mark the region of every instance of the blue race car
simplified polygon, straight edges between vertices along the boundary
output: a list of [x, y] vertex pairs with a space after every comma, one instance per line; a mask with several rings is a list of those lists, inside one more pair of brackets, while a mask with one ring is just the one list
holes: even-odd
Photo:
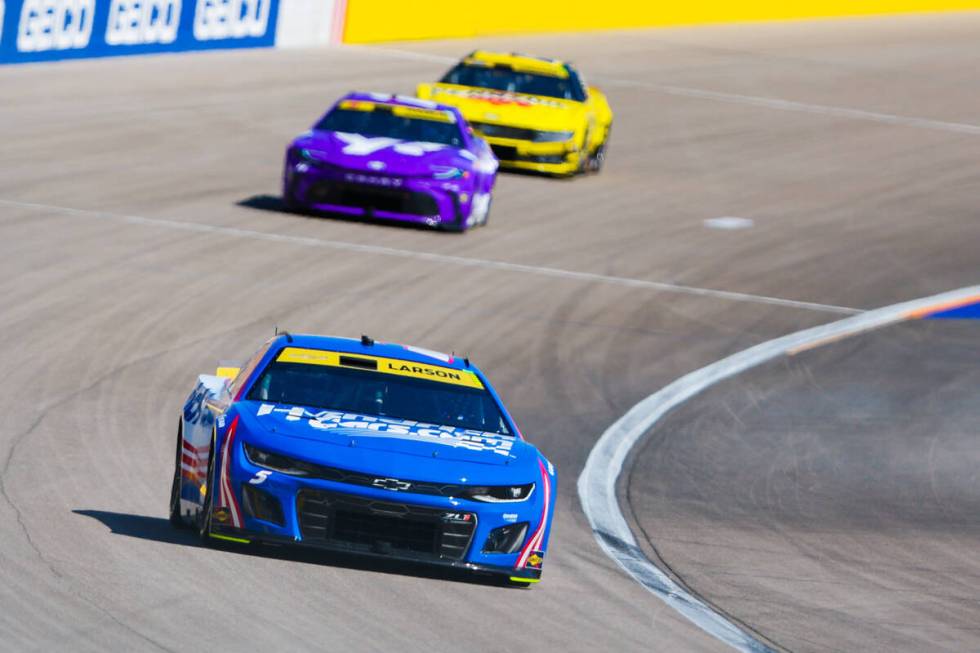
[[169, 520], [177, 527], [195, 527], [204, 541], [259, 542], [286, 544], [427, 563], [493, 574], [511, 583], [525, 585], [539, 581], [548, 543], [556, 493], [555, 467], [525, 440], [484, 375], [467, 360], [416, 348], [373, 341], [282, 333], [269, 341], [241, 368], [219, 368], [215, 375], [201, 375], [184, 406], [178, 428]]

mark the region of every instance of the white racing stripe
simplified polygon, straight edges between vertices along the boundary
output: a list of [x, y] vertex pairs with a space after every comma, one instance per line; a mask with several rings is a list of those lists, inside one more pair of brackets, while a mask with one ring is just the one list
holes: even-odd
[[601, 548], [638, 582], [705, 631], [739, 651], [754, 653], [771, 649], [683, 588], [646, 557], [630, 529], [617, 500], [616, 485], [629, 452], [644, 435], [650, 431], [667, 412], [716, 383], [783, 355], [790, 355], [815, 344], [824, 344], [909, 319], [913, 312], [980, 295], [979, 285], [873, 310], [835, 322], [790, 334], [755, 346], [688, 374], [641, 401], [603, 433], [592, 450], [578, 481], [578, 491], [582, 507]]
[[854, 314], [862, 312], [854, 308], [720, 290], [695, 287], [663, 282], [483, 259], [316, 238], [307, 236], [294, 236], [230, 227], [191, 222], [115, 214], [101, 211], [85, 210], [34, 203], [0, 199], [0, 206], [10, 206], [139, 225], [265, 241], [310, 247], [318, 247], [349, 252], [396, 257], [475, 268], [522, 273], [584, 282], [609, 284], [624, 287], [650, 290], [736, 301], [842, 314]]

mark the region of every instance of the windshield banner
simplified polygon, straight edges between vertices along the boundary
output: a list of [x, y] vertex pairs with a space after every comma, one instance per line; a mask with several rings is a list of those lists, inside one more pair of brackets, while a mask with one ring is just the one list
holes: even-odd
[[279, 0], [0, 0], [0, 63], [15, 63], [52, 60], [208, 49], [273, 46], [275, 39]]

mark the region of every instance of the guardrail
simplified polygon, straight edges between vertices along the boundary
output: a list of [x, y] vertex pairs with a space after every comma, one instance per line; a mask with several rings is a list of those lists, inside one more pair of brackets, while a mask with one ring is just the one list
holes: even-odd
[[622, 0], [496, 0], [491, 4], [445, 0], [0, 0], [0, 64], [64, 59], [227, 48], [312, 46], [330, 43], [366, 43], [401, 40], [468, 37], [501, 34], [570, 31], [879, 14], [980, 9], [980, 0], [705, 0], [671, 4]]

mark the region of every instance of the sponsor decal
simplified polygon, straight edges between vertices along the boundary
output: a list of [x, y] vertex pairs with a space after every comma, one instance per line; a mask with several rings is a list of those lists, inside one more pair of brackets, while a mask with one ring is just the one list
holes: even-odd
[[274, 45], [278, 0], [0, 0], [0, 63], [38, 61], [157, 52], [196, 50], [205, 48]]
[[[479, 389], [484, 387], [479, 378], [471, 371], [388, 358], [363, 355], [344, 355], [344, 359], [354, 359], [368, 363], [375, 363], [375, 372], [424, 379]], [[288, 347], [283, 349], [277, 357], [277, 362], [287, 362], [336, 367], [351, 367], [341, 364], [341, 354], [333, 351]]]
[[[376, 110], [389, 112], [396, 116], [410, 119], [435, 121], [454, 124], [457, 120], [453, 112], [435, 108], [434, 102], [427, 106], [422, 105], [423, 100], [413, 99], [414, 106], [405, 106], [386, 104], [362, 100], [344, 100], [339, 105], [340, 109], [355, 111], [371, 112]], [[374, 94], [371, 96], [383, 102], [390, 100], [393, 96], [380, 94]], [[399, 100], [405, 101], [403, 97], [399, 96]]]
[[109, 15], [105, 33], [105, 42], [110, 45], [129, 45], [153, 43], [169, 44], [176, 40], [182, 5], [181, 0], [111, 0]]
[[218, 522], [223, 524], [229, 521], [230, 517], [231, 518], [229, 509], [225, 507], [221, 507], [214, 509], [213, 514], [214, 519]]
[[386, 169], [386, 164], [382, 161], [373, 160], [368, 162], [367, 165], [368, 168], [374, 171], [380, 171]]
[[357, 134], [342, 132], [334, 132], [335, 136], [345, 143], [342, 153], [353, 156], [367, 156], [388, 148], [399, 154], [410, 156], [423, 156], [428, 153], [438, 151], [445, 148], [443, 144], [423, 142], [410, 142], [388, 137], [369, 137]]
[[566, 105], [558, 101], [539, 96], [528, 95], [474, 88], [454, 88], [437, 86], [433, 91], [436, 93], [460, 97], [468, 100], [500, 106], [516, 106], [523, 107], [546, 106], [565, 109]]
[[490, 452], [505, 456], [510, 455], [515, 438], [473, 430], [423, 423], [414, 421], [370, 416], [326, 410], [315, 413], [301, 407], [277, 408], [272, 412], [283, 414], [288, 422], [305, 419], [310, 427], [322, 431], [350, 429], [358, 431], [357, 438], [380, 437], [410, 440], [419, 440], [435, 444], [481, 452]]
[[193, 29], [194, 37], [199, 40], [238, 39], [249, 37], [259, 37], [265, 34], [268, 28], [271, 0], [197, 0]]
[[392, 478], [377, 478], [372, 481], [372, 486], [393, 491], [406, 491], [411, 487], [412, 483]]
[[344, 177], [346, 181], [354, 183], [359, 183], [377, 185], [391, 187], [401, 187], [403, 181], [399, 178], [385, 177], [368, 175], [356, 173], [347, 173]]
[[469, 513], [448, 512], [443, 515], [443, 520], [450, 522], [461, 522], [465, 523], [470, 521], [473, 516]]
[[539, 551], [534, 551], [528, 556], [525, 567], [527, 568], [538, 569], [542, 568], [543, 560], [543, 552]]
[[21, 8], [17, 37], [17, 51], [22, 52], [36, 52], [87, 48], [92, 32], [95, 10], [95, 0], [25, 0]]
[[512, 523], [517, 521], [518, 515], [517, 513], [505, 513], [501, 516], [504, 520]]

